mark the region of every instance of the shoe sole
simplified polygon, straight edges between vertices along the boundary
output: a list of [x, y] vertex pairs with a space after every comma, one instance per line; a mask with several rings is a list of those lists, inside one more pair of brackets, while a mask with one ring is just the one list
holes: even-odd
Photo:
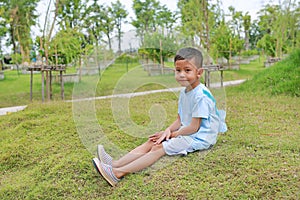
[[103, 145], [98, 145], [97, 148], [97, 154], [98, 158], [100, 161], [101, 162], [108, 165], [112, 165], [112, 162], [106, 162], [100, 158], [106, 157], [104, 155], [103, 156], [101, 152], [105, 151]]
[[97, 160], [95, 158], [91, 161], [93, 161], [93, 164], [99, 174], [113, 187], [117, 184], [112, 180], [111, 179], [106, 173], [102, 167], [97, 164]]
[[97, 154], [98, 158], [102, 163], [103, 161], [101, 159], [101, 152], [100, 154], [101, 151], [99, 149], [104, 147], [102, 145], [98, 145], [97, 148]]

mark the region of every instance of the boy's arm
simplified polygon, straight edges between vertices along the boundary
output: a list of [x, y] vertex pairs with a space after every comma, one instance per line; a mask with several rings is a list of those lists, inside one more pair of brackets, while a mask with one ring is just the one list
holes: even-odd
[[[175, 124], [176, 121], [168, 128], [163, 132], [162, 131], [160, 138], [156, 140], [155, 144], [159, 144], [164, 140], [166, 139], [167, 140], [170, 138], [176, 137], [180, 135], [189, 135], [194, 133], [198, 131], [200, 127], [201, 122], [201, 118], [192, 118], [192, 119], [191, 123], [187, 126], [180, 129], [179, 130], [180, 126], [179, 125], [178, 129], [172, 132], [169, 128], [173, 128], [171, 127], [174, 123]], [[179, 121], [180, 123], [180, 120]], [[174, 126], [175, 128], [175, 125]]]
[[168, 130], [171, 132], [173, 132], [179, 129], [181, 125], [181, 122], [179, 114], [178, 114], [177, 118], [166, 130], [170, 129]]
[[198, 131], [200, 127], [201, 122], [201, 118], [192, 118], [191, 123], [187, 126], [173, 132], [172, 133], [171, 137], [176, 137], [180, 135], [189, 135], [194, 133]]
[[163, 131], [158, 132], [150, 136], [149, 135], [149, 139], [153, 141], [157, 144], [158, 144], [165, 139], [167, 139], [171, 138], [171, 136], [172, 132], [178, 130], [180, 128], [181, 124], [180, 116], [178, 115], [177, 119], [167, 128]]

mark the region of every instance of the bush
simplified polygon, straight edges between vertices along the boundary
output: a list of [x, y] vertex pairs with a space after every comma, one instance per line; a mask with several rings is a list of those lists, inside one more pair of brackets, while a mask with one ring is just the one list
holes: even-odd
[[121, 55], [116, 59], [115, 63], [121, 63], [134, 62], [138, 62], [138, 57], [129, 55], [127, 54], [123, 54]]
[[258, 55], [259, 54], [258, 50], [255, 49], [251, 50], [243, 51], [241, 54], [241, 56], [247, 56]]

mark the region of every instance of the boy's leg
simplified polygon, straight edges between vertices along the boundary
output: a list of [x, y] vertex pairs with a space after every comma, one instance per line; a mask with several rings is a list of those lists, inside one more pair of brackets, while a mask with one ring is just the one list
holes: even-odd
[[166, 154], [163, 148], [163, 145], [161, 144], [157, 145], [152, 145], [152, 147], [150, 151], [147, 152], [149, 153], [140, 154], [139, 158], [132, 160], [128, 164], [118, 168], [113, 168], [113, 172], [116, 177], [119, 178], [120, 178], [126, 175], [127, 174], [139, 171], [148, 167], [155, 163], [156, 161], [164, 155]]
[[149, 140], [148, 141], [137, 147], [122, 157], [118, 160], [114, 160], [112, 161], [112, 165], [114, 168], [118, 168], [124, 166], [133, 161], [139, 158], [147, 153], [151, 150], [154, 145], [154, 142]]

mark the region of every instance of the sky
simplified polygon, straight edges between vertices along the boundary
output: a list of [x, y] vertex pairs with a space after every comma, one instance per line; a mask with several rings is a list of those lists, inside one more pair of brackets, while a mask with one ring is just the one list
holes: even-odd
[[[236, 10], [237, 11], [241, 11], [244, 13], [249, 12], [249, 13], [252, 17], [252, 19], [256, 19], [256, 13], [266, 4], [272, 1], [270, 0], [221, 0], [222, 6], [225, 11], [225, 13], [228, 13], [228, 8], [229, 6], [233, 6]], [[39, 10], [39, 14], [41, 15], [40, 20], [40, 27], [44, 23], [45, 19], [44, 15], [46, 11], [45, 11], [48, 5], [49, 0], [42, 0], [39, 4], [37, 10]], [[166, 5], [171, 11], [175, 11], [177, 8], [177, 4], [178, 0], [159, 0], [160, 4], [162, 5]], [[130, 18], [134, 18], [134, 14], [132, 10], [132, 0], [120, 0], [120, 2], [124, 5], [126, 9], [129, 13], [128, 19], [130, 22]], [[112, 1], [113, 2], [116, 2], [116, 0], [98, 0], [99, 4], [103, 4], [110, 5]], [[131, 24], [127, 24], [123, 26], [124, 30], [122, 31], [127, 31], [135, 28]], [[281, 0], [273, 0], [273, 2], [277, 2]]]
[[[252, 17], [252, 19], [256, 19], [256, 14], [263, 6], [269, 2], [271, 1], [269, 0], [221, 0], [222, 6], [225, 11], [225, 13], [228, 13], [228, 9], [229, 5], [234, 7], [236, 11], [241, 11], [244, 13], [249, 12], [249, 13]], [[178, 0], [159, 0], [160, 4], [162, 5], [166, 5], [171, 11], [175, 11], [177, 8], [177, 4]], [[132, 0], [120, 0], [120, 1], [124, 6], [125, 4], [126, 9], [130, 12], [129, 17], [134, 17], [134, 15], [132, 9]], [[111, 4], [111, 2], [115, 2], [117, 0], [106, 0], [104, 1], [102, 0], [98, 2], [106, 2], [107, 6]], [[127, 25], [126, 29], [127, 28], [131, 27], [134, 28], [130, 25]], [[279, 0], [274, 0], [274, 2], [275, 2]]]
[[[244, 13], [249, 12], [249, 13], [252, 17], [252, 19], [256, 19], [256, 14], [262, 7], [268, 3], [272, 2], [275, 3], [279, 3], [277, 2], [281, 0], [221, 0], [222, 6], [225, 12], [225, 14], [228, 13], [228, 9], [229, 5], [234, 7], [236, 11], [241, 11]], [[40, 30], [43, 28], [45, 20], [45, 15], [47, 8], [49, 0], [41, 0], [37, 8], [38, 13], [36, 13], [40, 16], [38, 26], [32, 28], [31, 34], [32, 33], [33, 38], [42, 34]], [[132, 0], [120, 0], [120, 2], [124, 5], [126, 9], [129, 13], [128, 20], [129, 22], [131, 18], [135, 18], [134, 14], [132, 10]], [[175, 11], [177, 8], [177, 4], [178, 0], [159, 0], [160, 4], [162, 5], [166, 5], [171, 11]], [[123, 25], [123, 32], [125, 32], [134, 29], [134, 28], [130, 23], [126, 23], [128, 24]], [[116, 2], [116, 0], [99, 0], [97, 1], [101, 4], [111, 5], [111, 2]], [[51, 10], [54, 10], [54, 5], [52, 5]], [[5, 52], [9, 51], [8, 49], [4, 49]], [[55, 33], [56, 31], [56, 27], [54, 31]], [[54, 2], [54, 0], [50, 1]]]

